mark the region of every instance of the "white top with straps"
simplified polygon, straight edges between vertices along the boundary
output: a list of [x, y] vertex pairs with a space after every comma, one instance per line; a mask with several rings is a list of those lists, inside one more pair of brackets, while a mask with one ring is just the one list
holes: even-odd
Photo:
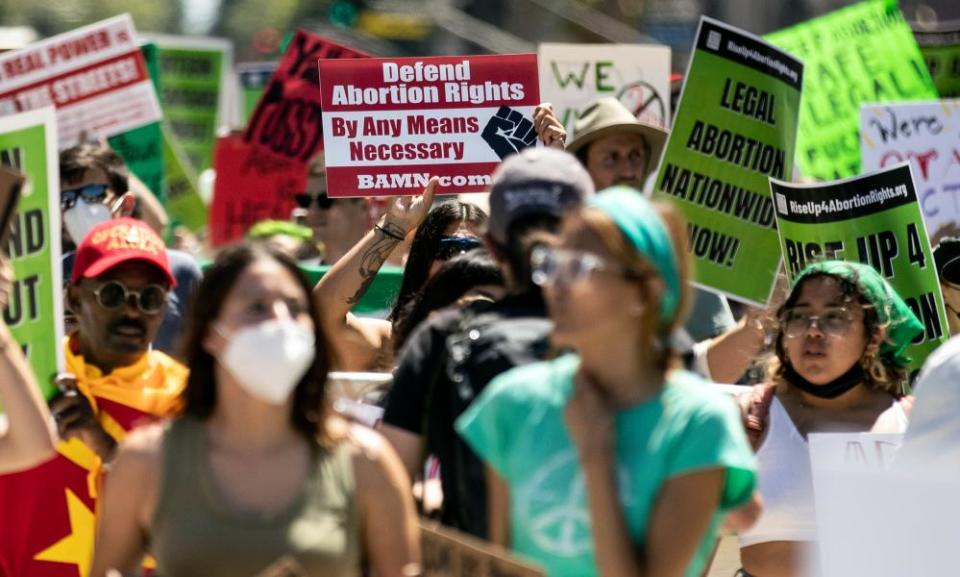
[[[740, 535], [739, 542], [741, 547], [772, 541], [814, 541], [816, 537], [816, 522], [811, 468], [807, 441], [796, 428], [786, 410], [777, 398], [773, 397], [770, 408], [766, 437], [756, 454], [758, 466], [758, 489], [763, 502], [763, 511], [757, 523], [749, 530]], [[900, 431], [906, 430], [907, 418], [899, 402], [893, 403]]]

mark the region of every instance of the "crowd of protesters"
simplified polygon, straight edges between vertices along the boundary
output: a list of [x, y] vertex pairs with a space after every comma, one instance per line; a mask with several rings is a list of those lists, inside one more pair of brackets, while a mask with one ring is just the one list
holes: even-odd
[[[0, 576], [30, 575], [32, 563], [59, 563], [66, 575], [251, 576], [418, 575], [422, 567], [417, 513], [508, 550], [552, 576], [699, 576], [709, 567], [719, 534], [737, 534], [742, 576], [803, 577], [816, 561], [817, 526], [807, 436], [819, 432], [906, 433], [905, 452], [933, 454], [959, 439], [953, 413], [960, 348], [952, 341], [933, 355], [917, 381], [918, 399], [909, 396], [906, 348], [924, 329], [920, 321], [887, 281], [868, 265], [826, 260], [808, 265], [763, 308], [740, 308], [736, 319], [726, 298], [692, 285], [685, 223], [671, 204], [652, 201], [641, 191], [660, 161], [669, 132], [638, 120], [615, 98], [600, 98], [581, 113], [569, 137], [548, 102], [537, 107], [531, 120], [541, 143], [505, 159], [493, 174], [483, 209], [468, 197], [439, 198], [434, 177], [419, 196], [390, 198], [384, 203], [329, 196], [322, 153], [314, 159], [290, 220], [258, 222], [244, 241], [219, 251], [203, 268], [190, 253], [168, 248], [161, 236], [170, 221], [150, 191], [130, 175], [119, 156], [104, 145], [83, 144], [62, 151], [60, 161], [67, 372], [54, 379], [59, 392], [48, 404], [7, 326], [0, 326], [0, 398], [7, 422], [0, 434], [0, 519], [26, 510], [37, 519], [62, 506], [66, 486], [72, 523], [86, 523], [89, 537], [51, 551], [48, 525], [4, 523], [0, 531]], [[372, 429], [337, 411], [327, 383], [333, 371], [391, 373], [388, 386], [363, 401], [382, 407], [382, 420]], [[952, 333], [960, 327], [960, 238], [943, 238], [934, 253]], [[385, 265], [404, 267], [389, 313], [374, 318], [353, 312]], [[5, 307], [12, 274], [5, 258], [0, 265], [0, 305]], [[303, 267], [329, 265], [319, 282], [310, 284]], [[736, 397], [714, 383], [752, 385]], [[79, 503], [70, 486], [84, 486], [92, 499]], [[956, 459], [943, 472], [955, 477]]]

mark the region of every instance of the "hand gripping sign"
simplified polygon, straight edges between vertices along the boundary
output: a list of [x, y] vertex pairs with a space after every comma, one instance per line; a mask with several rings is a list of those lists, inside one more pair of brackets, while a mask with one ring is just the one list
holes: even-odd
[[539, 99], [537, 63], [536, 54], [356, 60], [347, 63], [324, 59], [319, 60], [326, 169], [330, 197], [420, 194], [431, 176], [440, 176], [440, 192], [452, 193], [484, 191], [497, 164], [504, 158], [536, 143], [536, 135], [530, 116]]

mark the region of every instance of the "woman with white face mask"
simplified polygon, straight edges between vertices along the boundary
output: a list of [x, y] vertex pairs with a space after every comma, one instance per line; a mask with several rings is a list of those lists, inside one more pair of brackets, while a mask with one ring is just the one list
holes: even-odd
[[325, 397], [328, 354], [308, 284], [290, 258], [263, 245], [241, 245], [224, 251], [206, 273], [195, 302], [191, 327], [185, 338], [185, 356], [191, 372], [185, 389], [183, 415], [166, 426], [137, 431], [121, 448], [106, 485], [91, 576], [102, 577], [112, 570], [133, 571], [147, 552], [157, 560], [157, 573], [166, 577], [201, 575], [208, 577], [283, 574], [311, 576], [360, 576], [362, 559], [367, 560], [377, 575], [408, 575], [416, 571], [419, 557], [416, 517], [403, 467], [389, 445], [375, 432], [351, 425], [330, 413]]

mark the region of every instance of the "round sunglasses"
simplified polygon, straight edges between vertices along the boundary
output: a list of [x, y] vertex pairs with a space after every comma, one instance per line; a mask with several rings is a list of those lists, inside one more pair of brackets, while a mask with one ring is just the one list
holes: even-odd
[[106, 281], [92, 291], [101, 307], [110, 310], [114, 310], [125, 306], [131, 296], [135, 297], [136, 305], [143, 314], [153, 315], [162, 311], [167, 301], [167, 288], [157, 284], [151, 284], [138, 291], [131, 290], [118, 281]]

